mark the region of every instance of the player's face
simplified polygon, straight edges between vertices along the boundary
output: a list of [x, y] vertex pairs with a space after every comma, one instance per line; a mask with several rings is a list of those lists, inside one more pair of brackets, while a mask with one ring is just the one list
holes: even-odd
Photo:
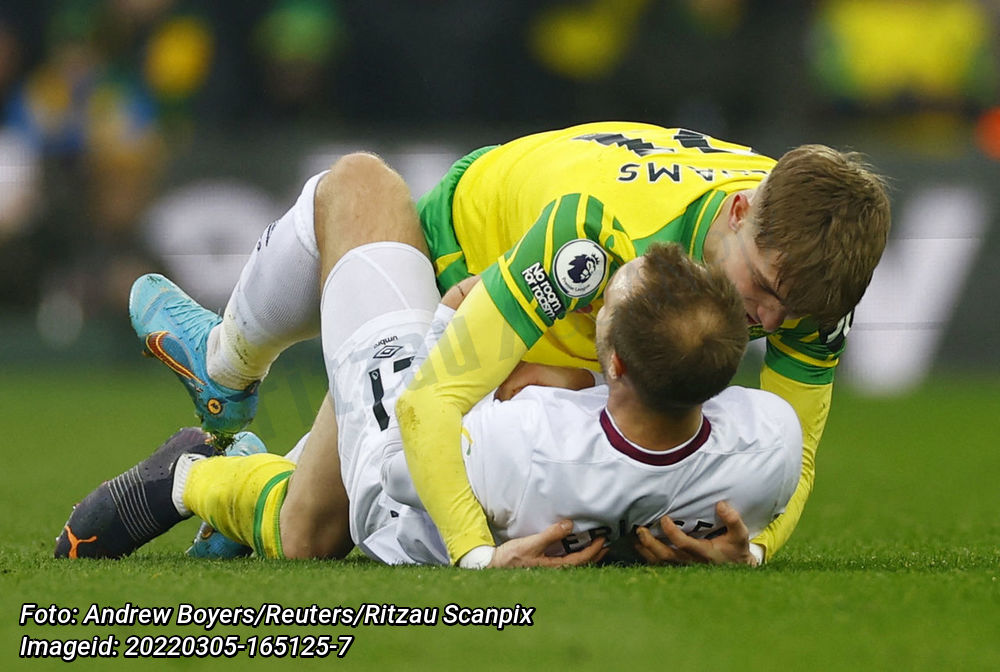
[[781, 292], [777, 282], [777, 267], [778, 253], [774, 250], [760, 250], [753, 238], [757, 228], [751, 221], [745, 221], [736, 230], [732, 231], [723, 245], [718, 260], [719, 266], [736, 287], [743, 299], [749, 325], [759, 325], [769, 332], [776, 330], [790, 316], [784, 305]]

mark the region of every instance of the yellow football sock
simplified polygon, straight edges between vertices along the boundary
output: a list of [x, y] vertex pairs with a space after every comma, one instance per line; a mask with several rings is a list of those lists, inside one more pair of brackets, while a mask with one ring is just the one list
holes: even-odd
[[192, 465], [183, 492], [183, 502], [186, 507], [228, 537], [253, 548], [260, 557], [284, 558], [280, 538], [279, 519], [281, 507], [287, 492], [289, 478], [296, 464], [281, 456], [263, 453], [246, 456], [221, 456], [199, 460]]

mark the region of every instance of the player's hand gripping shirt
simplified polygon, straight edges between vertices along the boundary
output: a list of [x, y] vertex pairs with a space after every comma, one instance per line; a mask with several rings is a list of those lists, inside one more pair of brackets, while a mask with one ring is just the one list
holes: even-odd
[[[465, 360], [476, 366], [451, 366], [433, 353], [425, 376], [423, 412], [428, 414], [417, 431], [402, 423], [417, 487], [456, 558], [477, 544], [487, 543], [486, 530], [467, 485], [462, 495], [436, 493], [455, 489], [441, 473], [460, 478], [457, 449], [459, 419], [483, 393], [499, 384], [519, 358], [556, 365], [597, 368], [594, 319], [610, 274], [655, 242], [678, 242], [696, 260], [702, 260], [704, 239], [725, 198], [734, 192], [757, 187], [775, 162], [742, 146], [686, 130], [631, 123], [603, 122], [528, 136], [475, 155], [463, 172], [454, 172], [421, 202], [421, 218], [442, 288], [470, 274], [481, 273], [492, 306], [477, 302], [460, 310], [460, 333], [454, 331], [444, 340], [457, 346], [472, 337], [476, 341]], [[769, 336], [762, 385], [788, 399], [799, 413], [805, 438], [802, 482], [787, 515], [757, 540], [771, 555], [791, 534], [811, 488], [815, 450], [825, 423], [834, 368], [843, 345], [842, 334], [820, 334], [811, 319], [791, 320]], [[760, 328], [751, 328], [751, 338], [765, 336]], [[455, 408], [445, 408], [430, 402], [432, 397]]]

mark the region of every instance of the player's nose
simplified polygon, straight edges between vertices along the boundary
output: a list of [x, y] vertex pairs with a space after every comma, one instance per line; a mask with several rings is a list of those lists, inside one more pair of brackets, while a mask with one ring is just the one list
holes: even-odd
[[758, 307], [757, 316], [761, 325], [766, 331], [771, 332], [777, 330], [786, 319], [787, 312], [783, 307], [767, 306], [762, 305]]

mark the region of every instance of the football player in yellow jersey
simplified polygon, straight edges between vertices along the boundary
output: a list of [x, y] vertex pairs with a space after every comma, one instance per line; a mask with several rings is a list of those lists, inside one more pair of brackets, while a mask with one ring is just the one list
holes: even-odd
[[[776, 162], [745, 147], [683, 129], [667, 129], [642, 123], [604, 122], [537, 134], [465, 156], [417, 205], [421, 234], [404, 184], [375, 156], [360, 154], [345, 156], [327, 173], [310, 180], [292, 211], [267, 229], [235, 290], [220, 324], [217, 317], [171, 351], [169, 331], [184, 332], [184, 325], [146, 329], [152, 321], [133, 312], [133, 322], [152, 353], [166, 362], [185, 381], [208, 428], [235, 432], [248, 416], [245, 407], [275, 356], [289, 344], [315, 334], [318, 296], [329, 270], [347, 250], [376, 240], [398, 240], [429, 249], [442, 291], [474, 273], [482, 276], [396, 406], [408, 464], [420, 498], [442, 534], [452, 561], [466, 567], [485, 567], [493, 556], [492, 535], [466, 478], [460, 450], [461, 417], [475, 402], [503, 383], [522, 361], [597, 370], [594, 320], [610, 275], [656, 241], [681, 243], [694, 259], [722, 268], [743, 297], [751, 337], [768, 337], [761, 386], [789, 400], [799, 416], [804, 434], [803, 475], [786, 512], [751, 543], [723, 536], [711, 541], [687, 539], [670, 529], [671, 548], [641, 534], [643, 554], [650, 561], [727, 561], [754, 564], [774, 554], [794, 530], [812, 486], [816, 451], [829, 409], [833, 376], [853, 310], [866, 288], [887, 240], [891, 214], [883, 182], [857, 155], [814, 144], [793, 149]], [[331, 492], [328, 481], [313, 488], [289, 486], [285, 508], [299, 513], [281, 530], [312, 545], [341, 548], [319, 493]], [[543, 374], [580, 386], [594, 379], [572, 368], [540, 373], [522, 370], [505, 384], [508, 392]], [[313, 442], [329, 433], [314, 431]]]
[[[460, 479], [447, 483], [449, 457], [458, 463], [458, 420], [465, 406], [501, 383], [519, 360], [595, 368], [593, 317], [609, 275], [655, 241], [680, 241], [695, 259], [722, 267], [743, 295], [751, 337], [768, 337], [761, 386], [789, 400], [800, 416], [805, 438], [802, 479], [788, 509], [750, 546], [757, 562], [769, 557], [787, 540], [799, 518], [813, 483], [816, 450], [829, 410], [834, 370], [843, 347], [851, 312], [863, 294], [886, 243], [890, 222], [889, 202], [881, 179], [856, 156], [821, 146], [799, 147], [776, 162], [747, 148], [683, 129], [665, 129], [650, 125], [607, 122], [534, 135], [475, 153], [458, 162], [449, 176], [418, 203], [422, 222], [443, 289], [466, 273], [483, 273], [482, 288], [463, 306], [464, 332], [457, 328], [443, 340], [462, 353], [467, 371], [458, 371], [446, 348], [430, 358], [398, 405], [405, 448], [416, 486], [456, 560], [476, 549], [465, 565], [487, 563], [490, 551], [485, 523]], [[681, 560], [665, 546], [656, 557]]]

